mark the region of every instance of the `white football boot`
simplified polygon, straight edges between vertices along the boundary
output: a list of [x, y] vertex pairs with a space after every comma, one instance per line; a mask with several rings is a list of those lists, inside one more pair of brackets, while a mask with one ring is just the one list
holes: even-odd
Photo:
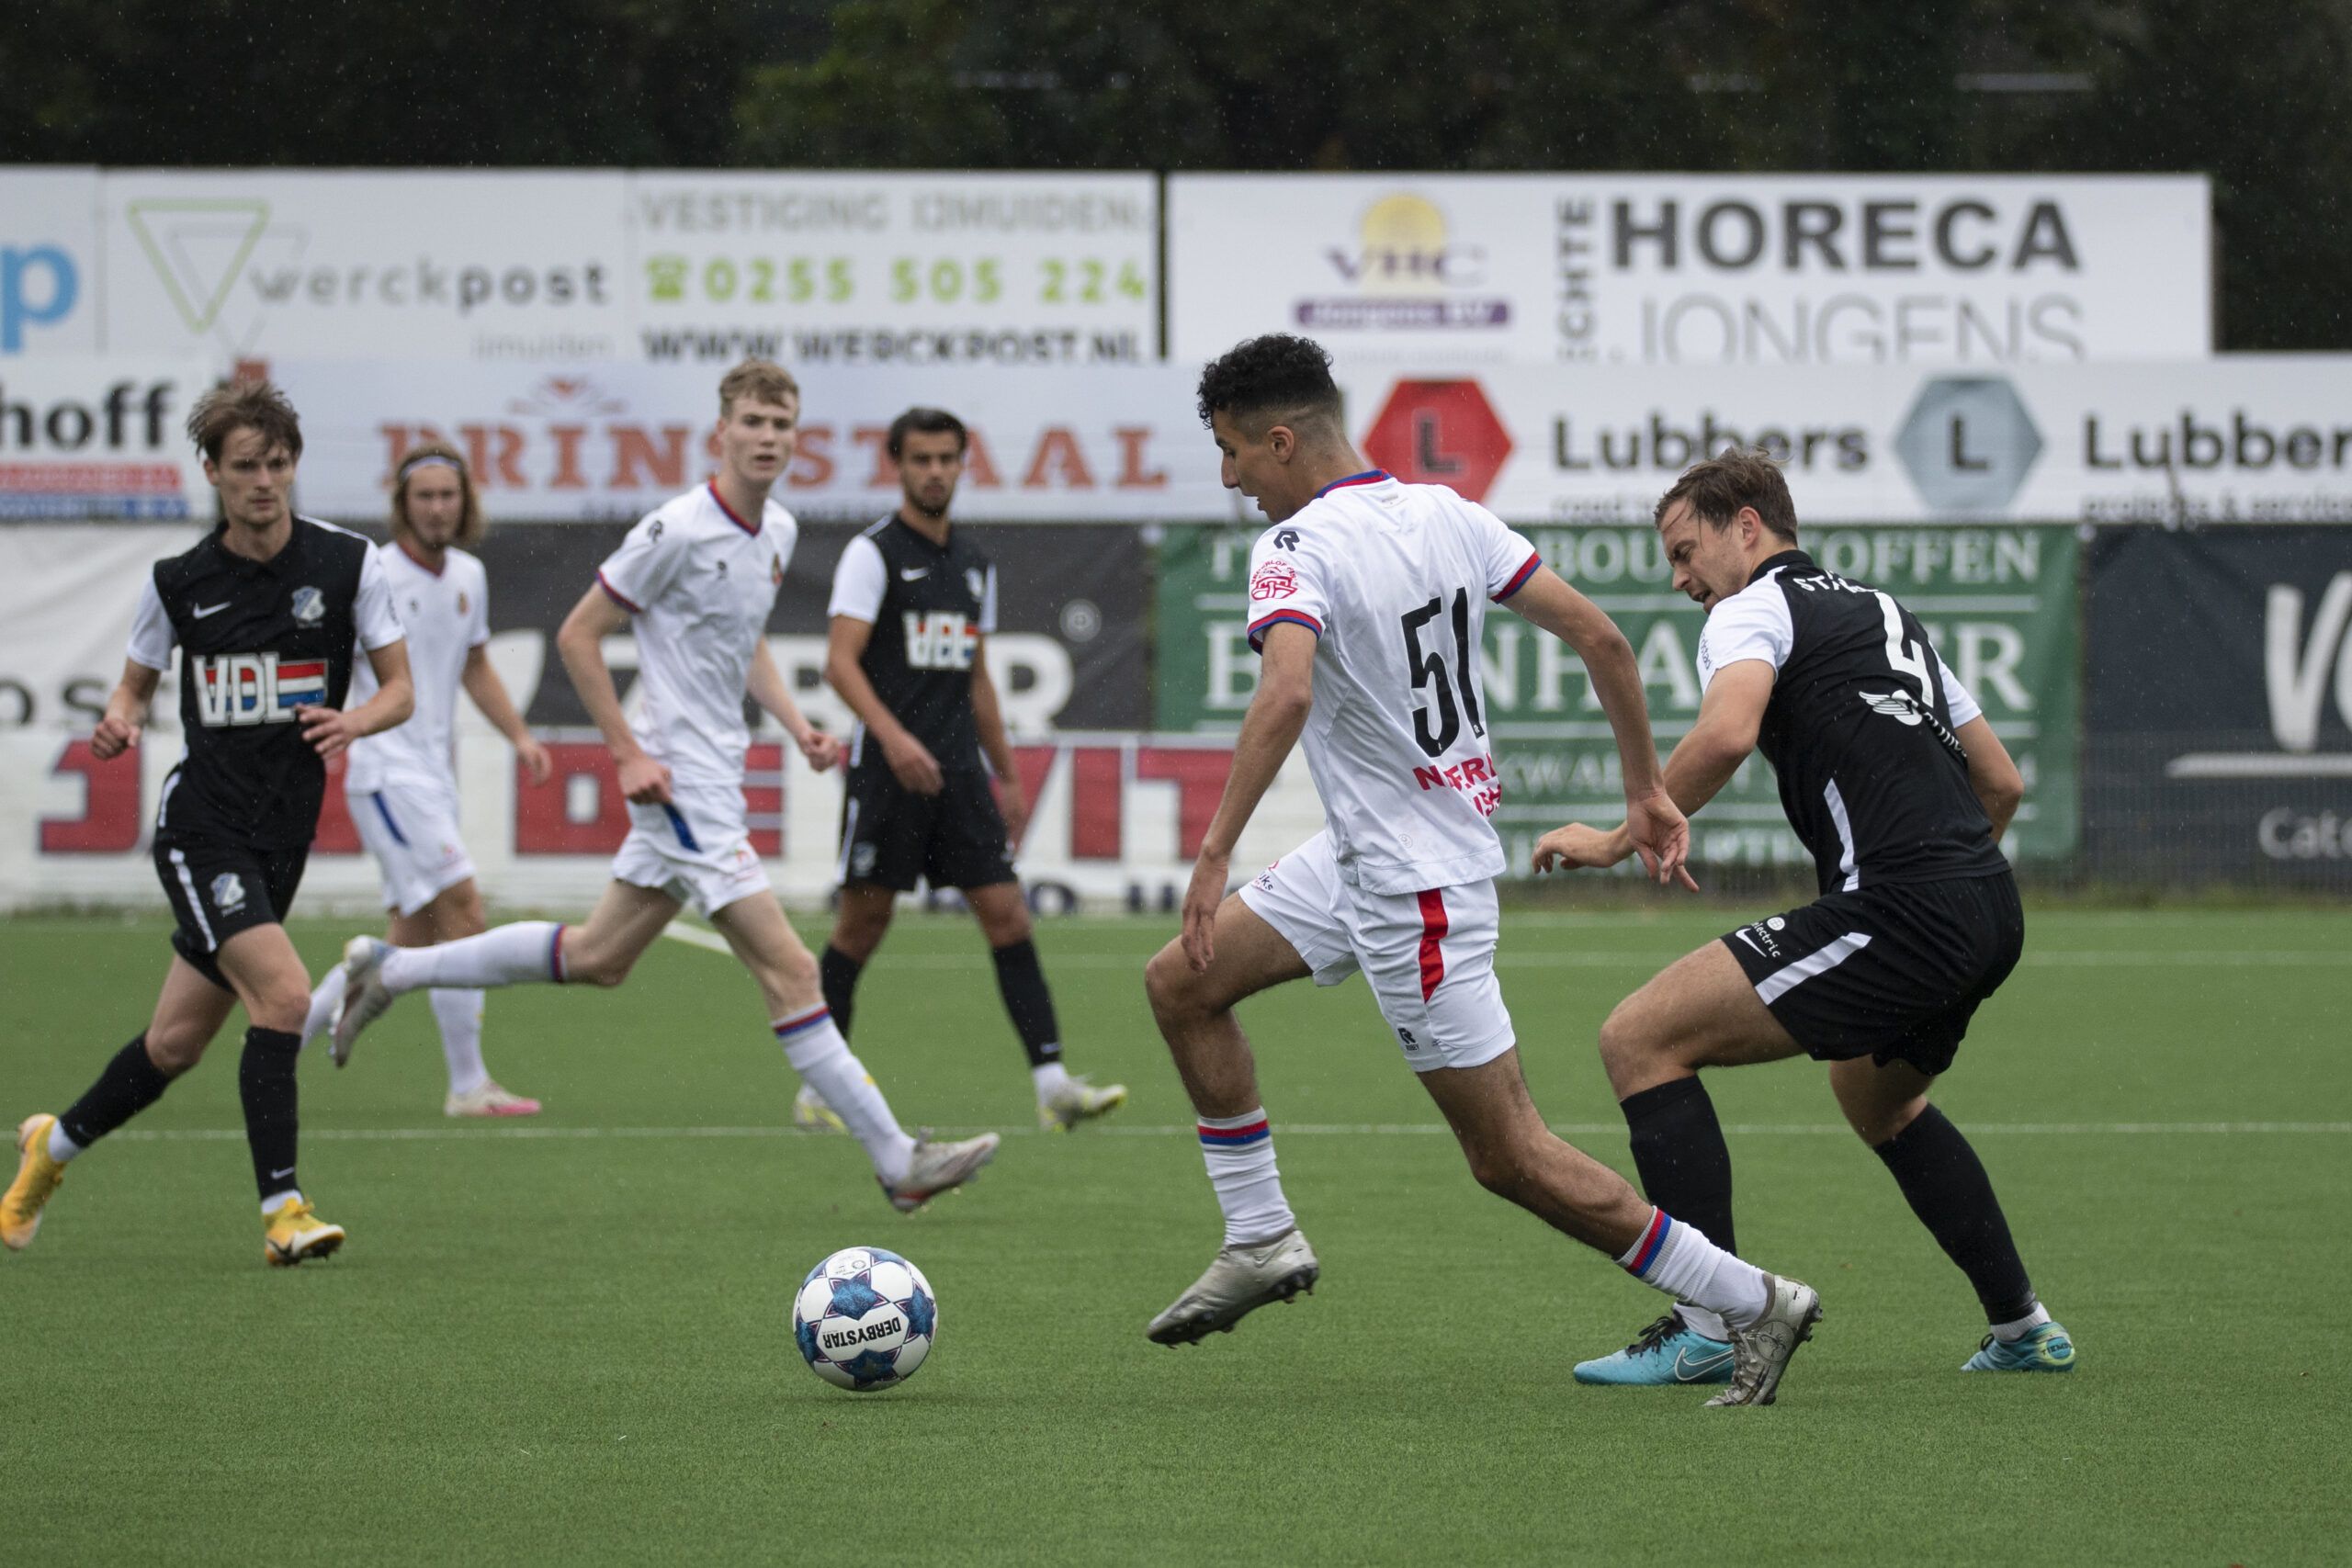
[[380, 939], [365, 935], [354, 937], [345, 946], [343, 965], [346, 988], [333, 1026], [330, 1056], [338, 1069], [347, 1064], [358, 1034], [388, 1010], [395, 998], [380, 981], [380, 969], [391, 945]]
[[1734, 1372], [1730, 1387], [1706, 1403], [1709, 1407], [1770, 1404], [1775, 1402], [1778, 1384], [1796, 1349], [1809, 1340], [1823, 1314], [1817, 1292], [1808, 1285], [1766, 1273], [1769, 1303], [1761, 1319], [1744, 1329], [1733, 1328]]
[[1256, 1308], [1278, 1301], [1286, 1303], [1303, 1292], [1311, 1294], [1319, 1276], [1319, 1262], [1302, 1231], [1295, 1228], [1281, 1236], [1254, 1244], [1228, 1245], [1220, 1250], [1207, 1269], [1176, 1302], [1152, 1320], [1146, 1333], [1152, 1341], [1170, 1346], [1193, 1344], [1213, 1332], [1230, 1332], [1239, 1320]]

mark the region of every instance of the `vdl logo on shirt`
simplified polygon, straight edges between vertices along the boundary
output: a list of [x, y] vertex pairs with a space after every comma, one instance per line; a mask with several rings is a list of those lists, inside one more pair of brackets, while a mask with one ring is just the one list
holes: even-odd
[[283, 661], [277, 652], [199, 656], [193, 659], [199, 721], [209, 728], [293, 722], [298, 706], [322, 705], [326, 701], [327, 662], [320, 659]]
[[978, 626], [954, 611], [926, 613], [908, 612], [902, 615], [906, 662], [915, 670], [970, 670], [979, 632]]

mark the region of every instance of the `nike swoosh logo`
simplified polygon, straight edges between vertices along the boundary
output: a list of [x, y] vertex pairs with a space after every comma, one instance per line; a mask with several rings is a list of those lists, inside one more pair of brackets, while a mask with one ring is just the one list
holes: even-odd
[[1753, 938], [1749, 936], [1745, 929], [1738, 929], [1733, 933], [1762, 956], [1764, 955]]
[[1694, 1362], [1690, 1359], [1687, 1351], [1678, 1351], [1674, 1373], [1678, 1382], [1688, 1382], [1699, 1381], [1713, 1374], [1733, 1358], [1733, 1352], [1727, 1349]]
[[232, 602], [224, 602], [213, 605], [192, 608], [191, 618], [198, 619], [205, 618], [221, 610], [228, 608]]
[[899, 575], [902, 581], [909, 581], [919, 580], [928, 575], [930, 568], [900, 569]]
[[270, 1172], [271, 1179], [275, 1179], [292, 1175], [296, 1168], [287, 1168], [283, 1169], [275, 1169]]

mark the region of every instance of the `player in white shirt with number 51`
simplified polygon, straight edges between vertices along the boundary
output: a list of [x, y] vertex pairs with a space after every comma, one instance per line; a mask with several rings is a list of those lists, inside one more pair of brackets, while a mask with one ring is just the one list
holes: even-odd
[[[416, 709], [406, 724], [353, 743], [343, 784], [354, 826], [380, 869], [393, 945], [418, 947], [479, 934], [488, 929], [472, 864], [459, 836], [454, 731], [459, 689], [512, 745], [534, 784], [545, 783], [550, 764], [547, 750], [531, 735], [488, 656], [487, 575], [482, 562], [465, 547], [479, 545], [484, 526], [479, 498], [462, 455], [436, 442], [409, 451], [394, 469], [390, 542], [376, 549], [409, 636]], [[509, 1092], [489, 1076], [481, 1048], [483, 998], [479, 988], [434, 988], [430, 1006], [442, 1039], [448, 1080], [444, 1113], [452, 1118], [536, 1115], [540, 1102]], [[306, 1046], [331, 1027], [345, 995], [344, 971], [336, 965], [313, 994], [302, 1036]], [[363, 665], [355, 667], [355, 698], [374, 689]]]
[[[1221, 452], [1223, 483], [1253, 498], [1272, 524], [1251, 552], [1248, 631], [1262, 671], [1182, 908], [1182, 931], [1147, 966], [1148, 998], [1196, 1111], [1204, 1155], [1225, 1219], [1225, 1244], [1205, 1273], [1148, 1326], [1149, 1338], [1177, 1346], [1230, 1328], [1251, 1309], [1312, 1289], [1321, 1269], [1283, 1193], [1250, 1051], [1231, 1009], [1247, 996], [1305, 976], [1327, 986], [1363, 971], [1404, 1055], [1455, 1133], [1476, 1179], [1664, 1292], [1719, 1310], [1735, 1331], [1739, 1375], [1713, 1405], [1770, 1404], [1786, 1364], [1821, 1312], [1810, 1287], [1760, 1271], [1644, 1201], [1623, 1179], [1552, 1134], [1529, 1097], [1494, 966], [1504, 852], [1489, 819], [1501, 794], [1479, 673], [1486, 605], [1499, 602], [1576, 649], [1611, 726], [1622, 761], [1630, 832], [1653, 876], [1687, 881], [1688, 825], [1664, 791], [1632, 648], [1610, 619], [1544, 565], [1532, 545], [1488, 512], [1440, 486], [1404, 484], [1364, 463], [1347, 439], [1328, 354], [1307, 339], [1272, 334], [1243, 343], [1204, 368], [1198, 404]], [[1230, 854], [1257, 805], [1301, 735], [1328, 827], [1228, 897]]]

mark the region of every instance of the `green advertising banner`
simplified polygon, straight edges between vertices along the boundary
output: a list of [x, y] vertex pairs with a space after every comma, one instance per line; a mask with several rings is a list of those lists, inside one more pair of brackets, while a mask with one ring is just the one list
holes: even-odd
[[[2078, 843], [2076, 540], [2071, 527], [1854, 527], [1806, 529], [1804, 545], [1827, 569], [1892, 592], [1921, 619], [1939, 652], [1976, 697], [2019, 765], [2028, 788], [2008, 843], [2017, 859], [2051, 862], [2072, 857]], [[1486, 621], [1485, 681], [1504, 795], [1495, 818], [1515, 868], [1523, 868], [1535, 838], [1561, 821], [1615, 822], [1623, 816], [1619, 765], [1606, 720], [1573, 651], [1506, 612]], [[1229, 734], [1256, 685], [1256, 660], [1244, 637], [1247, 563], [1255, 529], [1165, 526], [1158, 541], [1156, 728]], [[1524, 527], [1548, 564], [1612, 616], [1636, 649], [1661, 753], [1690, 728], [1701, 701], [1694, 658], [1703, 613], [1673, 589], [1656, 534], [1647, 526]], [[1785, 824], [1770, 765], [1754, 756], [1694, 821], [1694, 859], [1705, 864], [1805, 865], [1811, 862]]]

